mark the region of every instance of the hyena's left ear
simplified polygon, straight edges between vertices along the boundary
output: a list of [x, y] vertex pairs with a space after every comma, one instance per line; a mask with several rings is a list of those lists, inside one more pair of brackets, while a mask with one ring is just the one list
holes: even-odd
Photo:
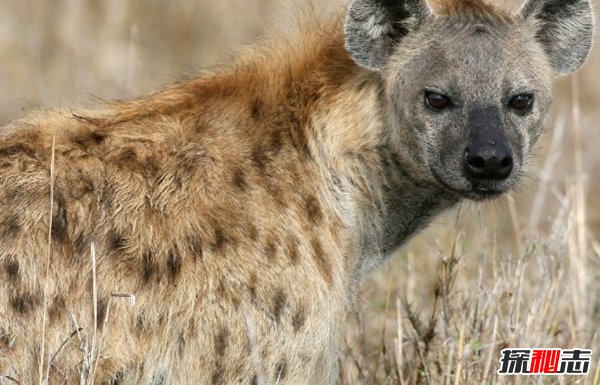
[[350, 7], [345, 26], [346, 40], [346, 47], [355, 61], [360, 65], [379, 72], [385, 65], [392, 53], [396, 44], [430, 14], [430, 10], [425, 0], [354, 0]]
[[520, 11], [520, 16], [527, 22], [532, 23], [535, 33], [536, 40], [542, 45], [544, 50], [549, 57], [556, 73], [562, 75], [575, 71], [584, 64], [591, 49], [594, 25], [593, 11], [589, 0], [528, 0]]

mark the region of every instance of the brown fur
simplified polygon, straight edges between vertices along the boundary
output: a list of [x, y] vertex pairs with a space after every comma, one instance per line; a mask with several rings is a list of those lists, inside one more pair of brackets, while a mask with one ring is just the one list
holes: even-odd
[[[50, 383], [79, 381], [80, 370], [100, 383], [239, 383], [250, 384], [262, 376], [263, 381], [296, 384], [307, 378], [323, 378], [335, 363], [329, 359], [337, 334], [333, 332], [344, 319], [349, 278], [343, 266], [351, 263], [340, 252], [342, 225], [336, 212], [322, 204], [323, 189], [320, 144], [315, 142], [316, 128], [310, 121], [319, 100], [333, 100], [361, 85], [371, 76], [354, 64], [343, 49], [340, 21], [324, 29], [316, 29], [304, 36], [301, 51], [292, 53], [285, 43], [250, 53], [228, 68], [185, 81], [145, 98], [111, 104], [99, 111], [59, 111], [36, 114], [3, 129], [0, 139], [0, 206], [4, 215], [0, 227], [0, 314], [0, 335], [15, 335], [10, 347], [0, 343], [0, 373], [30, 385], [38, 381], [39, 362], [48, 365], [48, 354], [57, 354], [50, 365]], [[93, 319], [90, 243], [96, 244], [98, 305]], [[50, 165], [53, 139], [56, 135], [53, 217], [49, 218]], [[49, 274], [45, 276], [46, 234], [50, 225], [52, 241]], [[138, 303], [131, 308], [113, 294], [135, 294]], [[349, 132], [343, 139], [348, 147], [365, 142]], [[97, 329], [96, 350], [86, 361], [95, 325]], [[338, 299], [326, 308], [316, 305], [333, 296]], [[46, 340], [41, 337], [43, 313], [46, 312]], [[303, 290], [289, 290], [294, 282], [303, 282]], [[331, 324], [330, 332], [322, 328], [322, 322]], [[44, 361], [38, 356], [44, 342]], [[250, 333], [261, 337], [249, 342]]]
[[[515, 72], [538, 85], [539, 107], [513, 136], [524, 157], [539, 133], [549, 100], [549, 84], [554, 76], [546, 55], [532, 38], [523, 39], [515, 18], [498, 28], [500, 39], [473, 37], [468, 19], [424, 17], [428, 24], [412, 37], [409, 32], [424, 14], [423, 2], [396, 32], [410, 35], [400, 47], [389, 47], [388, 22], [382, 9], [366, 1], [356, 2], [350, 25], [356, 38], [348, 47], [360, 51], [376, 32], [383, 35], [376, 54], [393, 55], [383, 73], [360, 66], [346, 48], [342, 16], [327, 22], [312, 21], [297, 40], [284, 38], [242, 55], [236, 62], [140, 99], [107, 104], [95, 111], [41, 111], [0, 130], [0, 374], [24, 384], [49, 383], [146, 384], [301, 384], [318, 385], [334, 383], [340, 330], [363, 277], [440, 212], [479, 192], [472, 186], [453, 188], [451, 177], [465, 185], [460, 168], [434, 152], [441, 151], [449, 160], [464, 158], [461, 138], [439, 136], [464, 131], [463, 121], [457, 118], [450, 122], [461, 129], [446, 129], [423, 104], [421, 83], [437, 72], [421, 70], [432, 63], [468, 71], [457, 83], [475, 102], [499, 99], [503, 77], [491, 78], [486, 66], [504, 66], [488, 54], [523, 57], [537, 70]], [[471, 65], [454, 45], [445, 51], [428, 40], [445, 31], [462, 35], [477, 64]], [[476, 29], [485, 19], [483, 13], [503, 16], [494, 9], [465, 0], [444, 10], [465, 14], [477, 11]], [[440, 179], [427, 155], [446, 167]], [[415, 122], [439, 122], [414, 130]], [[515, 46], [505, 50], [495, 49], [506, 42]], [[134, 306], [125, 300], [135, 296]]]
[[508, 19], [514, 17], [502, 8], [497, 6], [492, 3], [478, 0], [436, 0], [431, 3], [435, 11], [435, 13], [441, 16], [463, 15], [488, 16], [496, 18], [501, 17]]

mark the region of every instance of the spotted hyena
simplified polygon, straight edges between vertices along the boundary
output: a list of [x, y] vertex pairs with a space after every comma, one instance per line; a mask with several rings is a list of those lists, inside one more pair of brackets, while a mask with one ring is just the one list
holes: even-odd
[[[589, 0], [530, 0], [516, 15], [473, 0], [444, 0], [433, 9], [422, 0], [354, 0], [347, 14], [325, 22], [310, 22], [298, 42], [267, 44], [214, 73], [204, 74], [144, 98], [107, 104], [95, 111], [63, 110], [33, 114], [0, 130], [0, 374], [24, 384], [49, 383], [144, 384], [332, 384], [335, 379], [337, 346], [341, 327], [361, 279], [439, 213], [464, 199], [481, 200], [497, 197], [516, 185], [551, 104], [551, 81], [574, 70], [583, 65], [591, 45], [593, 21]], [[119, 297], [124, 294], [137, 298], [134, 307]]]

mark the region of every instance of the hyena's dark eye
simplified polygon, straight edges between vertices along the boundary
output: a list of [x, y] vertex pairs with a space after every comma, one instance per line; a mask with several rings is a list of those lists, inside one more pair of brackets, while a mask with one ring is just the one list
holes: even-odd
[[436, 110], [442, 110], [450, 106], [451, 102], [450, 98], [446, 96], [436, 92], [430, 91], [425, 92], [425, 99], [426, 103], [431, 109]]
[[510, 100], [509, 104], [513, 109], [524, 112], [528, 110], [532, 107], [533, 103], [533, 95], [531, 94], [521, 94], [516, 96], [515, 96]]

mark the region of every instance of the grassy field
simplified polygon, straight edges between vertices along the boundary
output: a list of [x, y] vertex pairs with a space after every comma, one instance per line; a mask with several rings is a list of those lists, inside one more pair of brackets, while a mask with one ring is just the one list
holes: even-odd
[[[527, 179], [518, 191], [499, 201], [483, 204], [468, 203], [440, 219], [365, 282], [361, 305], [348, 321], [345, 347], [341, 356], [340, 384], [581, 384], [600, 385], [600, 150], [600, 71], [600, 50], [597, 44], [585, 69], [576, 76], [559, 81], [554, 108]], [[268, 24], [285, 25], [289, 18], [289, 1], [267, 0], [145, 0], [55, 0], [49, 1], [3, 0], [0, 4], [0, 125], [20, 116], [27, 110], [73, 104], [92, 105], [99, 99], [121, 99], [149, 92], [202, 68], [227, 59], [227, 54], [263, 35]], [[585, 377], [503, 378], [496, 376], [501, 349], [507, 347], [590, 348], [595, 350], [591, 374]], [[332, 0], [323, 2], [323, 12], [340, 7]], [[514, 0], [504, 3], [515, 8], [519, 2]]]

